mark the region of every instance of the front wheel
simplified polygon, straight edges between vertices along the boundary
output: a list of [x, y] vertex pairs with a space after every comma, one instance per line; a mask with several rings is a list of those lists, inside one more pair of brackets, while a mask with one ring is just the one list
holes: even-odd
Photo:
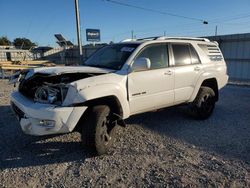
[[92, 107], [86, 115], [87, 115], [86, 120], [84, 123], [82, 130], [82, 141], [84, 145], [85, 146], [93, 149], [100, 155], [108, 153], [109, 150], [113, 144], [114, 138], [115, 138], [116, 122], [113, 117], [111, 111], [109, 107], [105, 105], [99, 105]]
[[191, 103], [190, 108], [191, 113], [195, 118], [200, 119], [206, 119], [210, 117], [213, 112], [215, 105], [215, 93], [212, 88], [202, 86], [199, 91], [193, 103]]

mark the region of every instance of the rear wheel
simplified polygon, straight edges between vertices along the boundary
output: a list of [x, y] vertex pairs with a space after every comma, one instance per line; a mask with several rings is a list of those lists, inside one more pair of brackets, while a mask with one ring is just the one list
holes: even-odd
[[82, 141], [84, 145], [85, 146], [90, 149], [93, 149], [100, 155], [108, 153], [109, 150], [113, 144], [114, 138], [115, 138], [116, 122], [113, 116], [109, 107], [105, 105], [100, 105], [92, 107], [91, 108], [86, 115], [87, 116], [82, 129]]
[[191, 113], [195, 118], [200, 119], [206, 119], [211, 116], [215, 106], [215, 93], [212, 88], [202, 86], [199, 91], [193, 103], [191, 103], [190, 108]]

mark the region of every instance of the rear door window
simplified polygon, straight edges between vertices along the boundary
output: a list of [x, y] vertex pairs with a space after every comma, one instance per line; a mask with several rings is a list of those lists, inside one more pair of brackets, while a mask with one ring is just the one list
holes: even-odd
[[187, 44], [172, 44], [173, 55], [174, 55], [175, 66], [189, 65], [192, 64], [190, 53], [189, 45]]
[[200, 63], [200, 59], [199, 59], [198, 55], [193, 46], [190, 45], [191, 60], [192, 64], [196, 64]]

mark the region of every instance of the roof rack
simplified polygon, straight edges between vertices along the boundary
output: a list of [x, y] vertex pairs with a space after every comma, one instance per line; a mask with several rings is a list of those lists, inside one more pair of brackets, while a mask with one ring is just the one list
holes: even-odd
[[125, 39], [121, 41], [119, 42], [126, 42], [137, 41], [137, 39]]
[[190, 40], [201, 41], [210, 42], [210, 40], [206, 38], [191, 37], [169, 37], [161, 36], [163, 37], [159, 37], [155, 40], [168, 40], [172, 39], [181, 40]]
[[206, 38], [202, 38], [188, 37], [170, 37], [160, 36], [157, 36], [153, 37], [142, 38], [136, 39], [126, 39], [120, 42], [140, 41], [149, 40], [169, 40], [173, 39], [180, 40], [190, 40], [199, 41], [210, 42], [210, 40]]
[[156, 37], [151, 37], [141, 38], [137, 39], [137, 41], [148, 40], [158, 40], [159, 37], [162, 37], [160, 36], [154, 36]]

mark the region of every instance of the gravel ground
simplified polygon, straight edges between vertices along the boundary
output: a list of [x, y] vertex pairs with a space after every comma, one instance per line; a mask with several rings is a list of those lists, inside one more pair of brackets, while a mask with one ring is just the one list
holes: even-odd
[[205, 121], [192, 120], [187, 114], [185, 107], [168, 108], [157, 112], [146, 113], [132, 117], [126, 121], [128, 127], [119, 129], [119, 134], [117, 141], [109, 155], [95, 157], [90, 153], [86, 152], [81, 146], [79, 133], [75, 133], [45, 137], [34, 137], [23, 134], [15, 117], [12, 113], [9, 106], [9, 93], [15, 89], [8, 85], [6, 80], [0, 80], [0, 187], [250, 187], [250, 102], [250, 87], [228, 86], [221, 91], [221, 96], [212, 117]]

